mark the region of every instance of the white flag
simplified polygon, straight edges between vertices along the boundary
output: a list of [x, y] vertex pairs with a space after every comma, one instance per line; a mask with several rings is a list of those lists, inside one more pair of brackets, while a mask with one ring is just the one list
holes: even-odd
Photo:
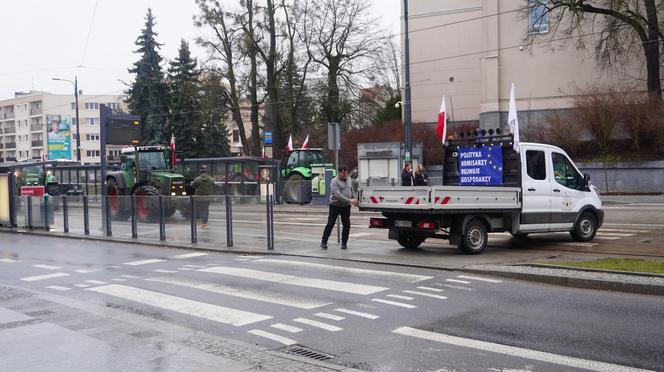
[[520, 141], [519, 138], [519, 128], [515, 97], [515, 84], [512, 82], [511, 89], [509, 107], [508, 117], [508, 121], [510, 130], [514, 137], [513, 149], [518, 153], [520, 149], [519, 146]]
[[289, 141], [288, 139], [287, 150], [290, 151], [288, 152], [293, 151], [292, 136], [293, 135], [289, 135]]

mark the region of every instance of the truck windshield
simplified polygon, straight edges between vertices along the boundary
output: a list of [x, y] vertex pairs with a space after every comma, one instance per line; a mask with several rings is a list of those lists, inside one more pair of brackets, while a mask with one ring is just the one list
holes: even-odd
[[159, 152], [138, 152], [139, 160], [139, 166], [141, 171], [150, 170], [163, 170], [167, 169], [165, 156], [163, 152], [159, 151]]

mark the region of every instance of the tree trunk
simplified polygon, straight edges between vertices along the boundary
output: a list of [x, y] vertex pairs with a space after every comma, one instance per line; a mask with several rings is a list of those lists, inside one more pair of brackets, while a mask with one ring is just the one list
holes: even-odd
[[[259, 156], [261, 151], [260, 138], [259, 116], [259, 112], [257, 90], [258, 83], [257, 80], [257, 53], [256, 46], [252, 44], [249, 49], [250, 69], [250, 84], [249, 88], [250, 94], [250, 117], [252, 130], [251, 137], [251, 147], [244, 152], [252, 156]], [[247, 0], [248, 24], [248, 30], [252, 33], [254, 32], [253, 18], [254, 13], [253, 2], [252, 0]], [[252, 41], [255, 38], [252, 34]]]
[[340, 119], [341, 115], [339, 111], [339, 103], [340, 99], [339, 94], [339, 89], [337, 81], [338, 75], [338, 63], [334, 60], [330, 60], [330, 66], [328, 70], [327, 104], [326, 111], [326, 117], [328, 122], [340, 123]]
[[266, 60], [268, 101], [266, 107], [267, 127], [272, 130], [272, 133], [275, 158], [279, 158], [283, 149], [283, 135], [279, 115], [279, 105], [277, 81], [276, 60], [276, 33], [274, 12], [275, 10], [274, 1], [268, 0], [267, 3], [269, 42], [269, 50]]
[[646, 59], [647, 73], [647, 83], [650, 100], [654, 102], [660, 102], [662, 93], [660, 77], [660, 51], [659, 46], [662, 41], [660, 39], [658, 34], [659, 28], [656, 5], [654, 0], [644, 0], [648, 24], [648, 41], [644, 45], [644, 50]]

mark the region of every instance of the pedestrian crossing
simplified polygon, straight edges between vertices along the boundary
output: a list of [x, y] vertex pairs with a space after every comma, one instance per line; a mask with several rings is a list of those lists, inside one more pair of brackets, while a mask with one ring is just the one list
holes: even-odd
[[[301, 339], [320, 332], [334, 334], [362, 326], [367, 326], [367, 322], [381, 322], [384, 317], [402, 311], [417, 311], [435, 306], [461, 292], [441, 285], [450, 274], [423, 275], [393, 270], [368, 269], [346, 266], [321, 264], [298, 259], [269, 258], [245, 256], [246, 261], [237, 261], [233, 258], [225, 261], [209, 260], [207, 252], [158, 258], [146, 258], [117, 265], [107, 265], [105, 269], [72, 267], [36, 264], [30, 266], [32, 270], [42, 270], [39, 274], [18, 278], [22, 281], [55, 293], [72, 293], [76, 291], [104, 296], [106, 303], [116, 303], [129, 308], [144, 309], [138, 313], [158, 314], [174, 321], [188, 317], [241, 330], [255, 342], [268, 346], [289, 346], [299, 343]], [[500, 280], [467, 275], [462, 281], [480, 286], [501, 284]], [[19, 260], [1, 262], [0, 264], [21, 265]], [[460, 281], [463, 274], [451, 276]]]

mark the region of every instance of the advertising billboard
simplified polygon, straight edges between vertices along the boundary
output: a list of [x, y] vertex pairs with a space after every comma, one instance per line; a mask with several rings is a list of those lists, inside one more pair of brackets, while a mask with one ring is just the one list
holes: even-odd
[[64, 159], [71, 160], [71, 120], [68, 116], [60, 115], [46, 115], [46, 122], [48, 130], [47, 137], [47, 155], [49, 160], [60, 159]]

